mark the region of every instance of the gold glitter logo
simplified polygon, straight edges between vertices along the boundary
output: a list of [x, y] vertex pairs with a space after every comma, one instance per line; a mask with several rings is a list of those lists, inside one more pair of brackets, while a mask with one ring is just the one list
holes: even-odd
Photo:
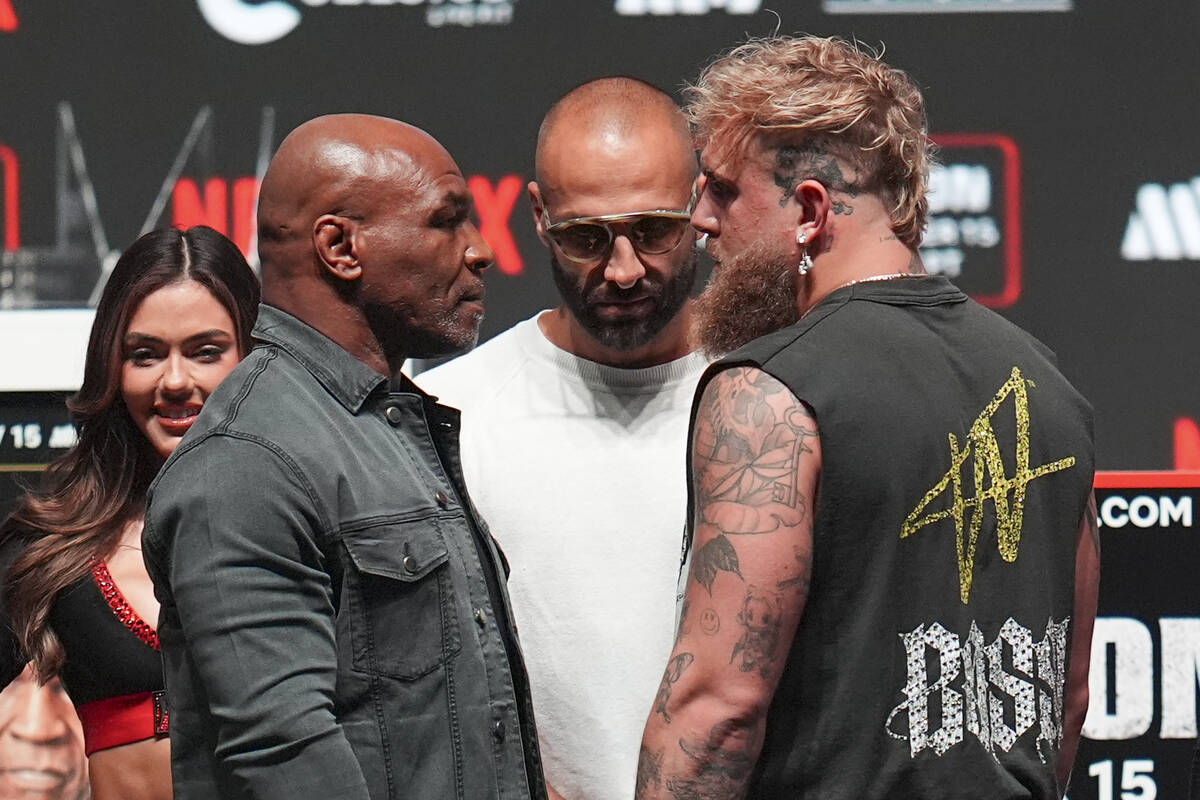
[[[975, 556], [986, 504], [990, 499], [995, 507], [999, 553], [1009, 563], [1016, 561], [1022, 531], [1024, 504], [1028, 484], [1038, 478], [1073, 466], [1076, 458], [1070, 457], [1030, 469], [1030, 424], [1027, 388], [1035, 385], [1026, 380], [1015, 366], [1010, 377], [974, 422], [968, 432], [966, 446], [961, 448], [954, 433], [948, 434], [952, 466], [911, 512], [902, 526], [901, 539], [905, 538], [928, 526], [952, 517], [955, 523], [957, 559], [960, 583], [960, 597], [964, 605], [968, 602], [974, 575]], [[991, 420], [1010, 395], [1014, 398], [1016, 425], [1015, 470], [1012, 476], [1007, 476], [999, 444]], [[964, 497], [962, 467], [973, 455], [974, 497]], [[948, 509], [921, 515], [931, 503], [945, 493], [950, 487], [951, 504]], [[964, 524], [968, 509], [970, 513], [969, 525]]]

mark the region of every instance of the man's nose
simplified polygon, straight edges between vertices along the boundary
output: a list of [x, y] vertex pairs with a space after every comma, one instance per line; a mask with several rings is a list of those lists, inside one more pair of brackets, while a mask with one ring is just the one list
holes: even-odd
[[630, 289], [646, 274], [646, 270], [630, 240], [625, 235], [617, 234], [614, 239], [612, 251], [604, 269], [604, 280], [614, 283], [622, 289]]
[[697, 200], [690, 219], [691, 225], [702, 234], [715, 237], [719, 235], [719, 226], [714, 211], [715, 207], [709, 197], [709, 193], [706, 191], [707, 177], [701, 176], [697, 181], [696, 189], [697, 193]]
[[712, 212], [712, 204], [701, 197], [692, 213], [690, 220], [691, 225], [702, 234], [713, 237], [719, 237], [719, 225], [715, 216]]
[[55, 689], [50, 686], [38, 686], [32, 681], [25, 702], [21, 704], [18, 712], [7, 728], [9, 735], [25, 741], [46, 744], [54, 744], [68, 740], [71, 735], [71, 729], [60, 712], [62, 703], [55, 696]]
[[472, 239], [463, 257], [467, 266], [472, 272], [481, 272], [492, 265], [495, 261], [495, 253], [489, 244], [475, 226], [471, 224]]

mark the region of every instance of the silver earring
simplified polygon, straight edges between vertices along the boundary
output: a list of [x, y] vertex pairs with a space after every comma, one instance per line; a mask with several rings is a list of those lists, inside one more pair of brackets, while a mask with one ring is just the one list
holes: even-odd
[[799, 275], [805, 276], [810, 272], [813, 267], [813, 261], [805, 246], [807, 238], [805, 233], [801, 232], [797, 234], [797, 244], [802, 247], [801, 259], [798, 268]]

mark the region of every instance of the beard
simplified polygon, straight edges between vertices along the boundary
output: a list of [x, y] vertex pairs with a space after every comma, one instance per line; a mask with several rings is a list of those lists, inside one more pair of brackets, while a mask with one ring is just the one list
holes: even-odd
[[719, 358], [760, 337], [795, 323], [800, 317], [797, 301], [799, 277], [792, 259], [759, 242], [732, 258], [717, 265], [703, 292], [693, 303], [692, 343], [713, 359]]
[[[695, 249], [685, 243], [686, 253], [670, 275], [662, 279], [650, 271], [630, 289], [622, 289], [602, 278], [603, 270], [591, 270], [579, 280], [561, 264], [555, 256], [551, 255], [551, 271], [557, 288], [565, 306], [589, 335], [606, 348], [621, 352], [632, 351], [649, 344], [676, 316], [687, 301], [695, 280], [697, 257]], [[596, 311], [596, 305], [635, 297], [646, 297], [654, 302], [642, 316], [614, 321], [602, 318]]]
[[484, 312], [463, 306], [468, 302], [474, 301], [482, 305], [484, 291], [482, 281], [476, 280], [473, 284], [458, 292], [444, 303], [427, 302], [421, 305], [391, 300], [384, 302], [363, 301], [362, 306], [363, 314], [372, 333], [380, 344], [389, 363], [398, 357], [413, 358], [435, 358], [459, 354], [473, 348], [477, 343]]

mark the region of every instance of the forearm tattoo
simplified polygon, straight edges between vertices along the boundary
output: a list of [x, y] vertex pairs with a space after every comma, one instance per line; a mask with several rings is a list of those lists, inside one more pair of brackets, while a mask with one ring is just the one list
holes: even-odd
[[713, 727], [706, 741], [689, 741], [681, 738], [679, 746], [684, 755], [696, 763], [697, 771], [693, 776], [685, 778], [668, 778], [666, 785], [673, 800], [719, 800], [741, 797], [756, 760], [751, 756], [749, 740], [739, 732], [734, 723], [726, 721]]
[[694, 660], [694, 655], [690, 653], [678, 653], [667, 665], [656, 696], [654, 708], [655, 712], [662, 715], [666, 722], [670, 723], [671, 719], [668, 708], [673, 685], [679, 680], [683, 673]]
[[655, 752], [643, 745], [641, 747], [636, 777], [635, 790], [636, 796], [641, 796], [651, 788], [661, 787], [661, 773], [663, 757], [663, 751]]

